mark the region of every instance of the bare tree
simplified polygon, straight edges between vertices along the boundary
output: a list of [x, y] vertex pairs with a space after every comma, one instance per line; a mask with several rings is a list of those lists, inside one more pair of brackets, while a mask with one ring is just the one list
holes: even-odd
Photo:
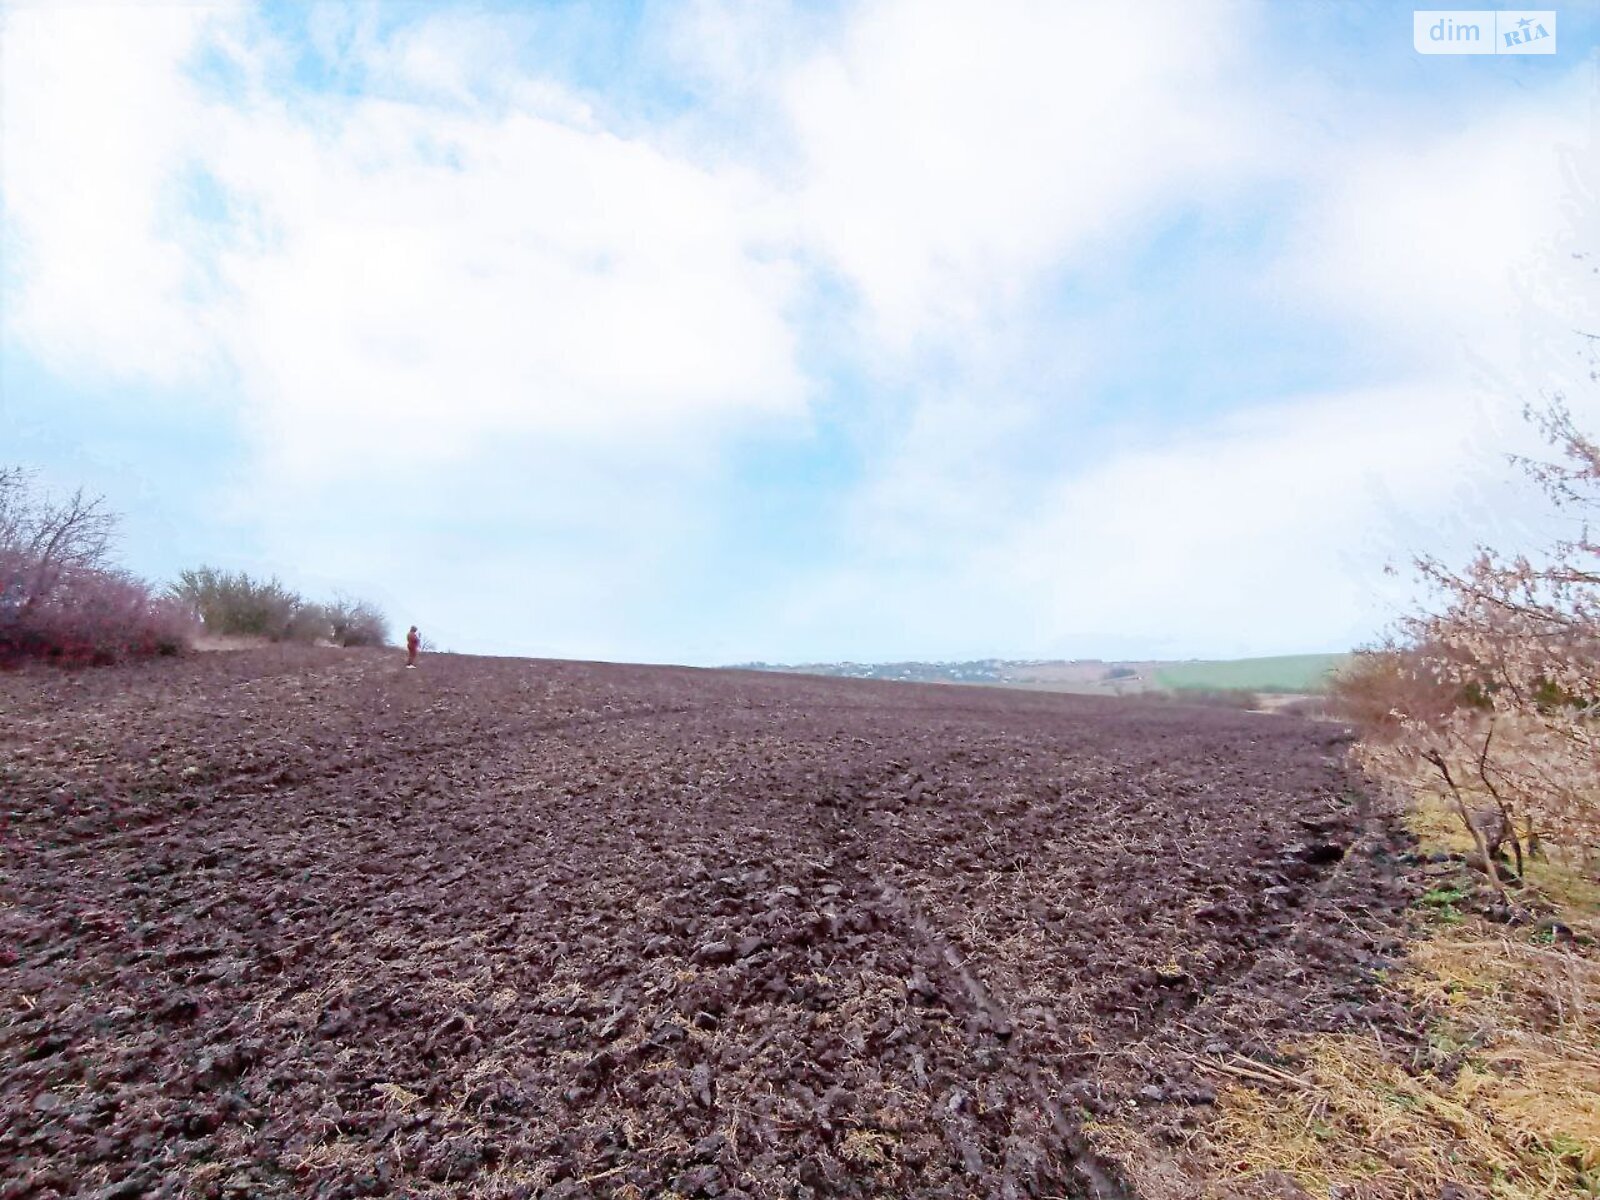
[[[1579, 536], [1557, 543], [1542, 553], [1505, 554], [1485, 546], [1461, 569], [1427, 556], [1416, 563], [1441, 602], [1401, 623], [1402, 649], [1366, 657], [1366, 675], [1356, 677], [1367, 710], [1358, 754], [1372, 773], [1404, 787], [1431, 785], [1449, 800], [1486, 861], [1502, 840], [1509, 840], [1521, 862], [1521, 839], [1563, 844], [1587, 859], [1600, 844], [1600, 661], [1600, 545], [1584, 527]], [[1529, 413], [1561, 455], [1555, 462], [1522, 462], [1557, 508], [1583, 516], [1600, 509], [1600, 447], [1579, 429], [1559, 398], [1545, 410]]]
[[149, 585], [119, 569], [109, 560], [116, 519], [102, 499], [80, 489], [59, 500], [40, 492], [30, 474], [20, 467], [0, 467], [0, 661], [35, 656], [65, 663], [89, 663], [181, 652], [190, 641], [193, 623], [180, 606], [153, 595]]
[[104, 498], [79, 489], [60, 501], [39, 493], [29, 472], [19, 467], [0, 467], [0, 614], [23, 619], [47, 601], [68, 575], [80, 571], [107, 570], [107, 561], [118, 518], [105, 507]]

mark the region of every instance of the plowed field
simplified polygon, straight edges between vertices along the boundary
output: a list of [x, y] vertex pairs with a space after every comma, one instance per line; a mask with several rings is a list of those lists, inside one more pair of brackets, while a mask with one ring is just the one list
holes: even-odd
[[1129, 1112], [1178, 1138], [1214, 1098], [1197, 1061], [1265, 1049], [1279, 1032], [1373, 1019], [1371, 976], [1391, 952], [1405, 885], [1389, 878], [1382, 838], [1362, 838], [1338, 729], [1325, 724], [1196, 708], [1001, 691], [652, 668], [436, 656], [407, 672], [392, 653], [272, 649], [68, 674], [29, 670], [0, 678], [0, 1196], [1051, 1197], [1122, 1193], [1115, 1175], [1083, 1148], [1084, 1119]]

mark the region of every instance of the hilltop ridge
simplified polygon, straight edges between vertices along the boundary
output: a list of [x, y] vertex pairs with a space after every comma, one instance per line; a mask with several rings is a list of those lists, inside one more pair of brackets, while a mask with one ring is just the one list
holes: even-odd
[[989, 658], [957, 661], [837, 662], [794, 664], [755, 662], [736, 664], [735, 669], [881, 680], [992, 685], [1089, 694], [1118, 695], [1149, 691], [1240, 689], [1271, 693], [1320, 693], [1349, 655], [1324, 653], [1221, 660], [1066, 660]]

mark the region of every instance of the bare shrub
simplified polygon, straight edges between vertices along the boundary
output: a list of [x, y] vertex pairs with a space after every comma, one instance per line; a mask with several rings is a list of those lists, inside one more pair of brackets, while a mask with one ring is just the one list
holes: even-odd
[[184, 571], [169, 590], [171, 597], [194, 610], [208, 635], [263, 637], [276, 642], [290, 638], [296, 629], [296, 616], [305, 605], [300, 596], [287, 588], [275, 578], [257, 579], [243, 572], [223, 572], [207, 566]]
[[284, 633], [284, 640], [309, 643], [335, 641], [335, 622], [329, 606], [314, 603], [300, 602], [290, 617]]
[[1143, 700], [1155, 700], [1172, 703], [1247, 711], [1261, 708], [1261, 698], [1256, 692], [1244, 689], [1216, 688], [1185, 688], [1178, 691], [1149, 692], [1137, 693], [1131, 698]]
[[186, 648], [194, 627], [181, 608], [155, 595], [147, 584], [109, 565], [109, 550], [117, 521], [100, 499], [79, 490], [60, 501], [39, 493], [27, 471], [0, 467], [0, 661], [31, 657], [71, 663], [111, 662], [121, 658], [177, 653]]
[[0, 612], [24, 622], [34, 610], [46, 603], [68, 573], [107, 568], [110, 545], [117, 520], [105, 507], [103, 499], [78, 490], [64, 500], [54, 500], [39, 491], [30, 473], [19, 467], [0, 467]]
[[386, 616], [372, 603], [339, 596], [326, 608], [330, 621], [333, 641], [342, 646], [351, 647], [388, 645], [389, 629]]
[[70, 663], [106, 663], [126, 658], [176, 654], [185, 650], [196, 631], [191, 617], [177, 604], [154, 593], [149, 585], [130, 575], [116, 571], [77, 569], [61, 573], [48, 598], [35, 607], [26, 621], [11, 630], [9, 638], [0, 637], [0, 651]]
[[1280, 705], [1275, 710], [1277, 714], [1315, 720], [1338, 720], [1328, 697], [1322, 696], [1305, 696]]
[[[1365, 674], [1335, 695], [1356, 695], [1365, 733], [1356, 750], [1370, 773], [1405, 788], [1430, 786], [1448, 799], [1486, 862], [1493, 856], [1484, 833], [1500, 826], [1483, 818], [1483, 809], [1494, 811], [1513, 835], [1533, 835], [1589, 856], [1600, 842], [1600, 728], [1600, 545], [1585, 532], [1538, 555], [1506, 555], [1484, 547], [1459, 571], [1431, 557], [1417, 561], [1422, 577], [1438, 591], [1439, 605], [1401, 622], [1399, 646], [1365, 657]], [[1577, 428], [1559, 400], [1546, 411], [1530, 414], [1561, 454], [1561, 461], [1523, 463], [1557, 507], [1582, 514], [1600, 506], [1600, 448]]]
[[1438, 644], [1424, 647], [1393, 644], [1357, 651], [1343, 668], [1331, 678], [1327, 700], [1331, 711], [1367, 732], [1370, 738], [1392, 738], [1401, 734], [1403, 717], [1440, 719], [1472, 700], [1468, 691], [1442, 677], [1436, 665], [1450, 652]]
[[330, 641], [345, 647], [386, 645], [388, 634], [387, 619], [374, 604], [342, 596], [327, 604], [308, 601], [275, 578], [259, 579], [242, 572], [224, 572], [205, 566], [183, 572], [169, 590], [172, 597], [195, 612], [209, 635], [261, 637], [274, 641]]

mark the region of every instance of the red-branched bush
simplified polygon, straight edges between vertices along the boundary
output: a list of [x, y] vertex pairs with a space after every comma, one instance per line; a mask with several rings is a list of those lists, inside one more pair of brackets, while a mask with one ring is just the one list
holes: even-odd
[[[28, 603], [0, 594], [0, 662], [33, 658], [68, 664], [102, 664], [124, 659], [181, 653], [197, 629], [193, 618], [180, 604], [155, 594], [147, 584], [129, 574], [107, 569], [76, 569], [63, 572], [47, 594]], [[0, 584], [8, 577], [5, 565], [0, 563]]]
[[109, 553], [117, 518], [105, 508], [103, 500], [80, 490], [60, 500], [40, 493], [26, 469], [0, 466], [0, 664], [32, 657], [66, 663], [104, 663], [126, 658], [178, 653], [188, 645], [196, 623], [182, 606], [153, 592], [149, 586], [112, 565]]

